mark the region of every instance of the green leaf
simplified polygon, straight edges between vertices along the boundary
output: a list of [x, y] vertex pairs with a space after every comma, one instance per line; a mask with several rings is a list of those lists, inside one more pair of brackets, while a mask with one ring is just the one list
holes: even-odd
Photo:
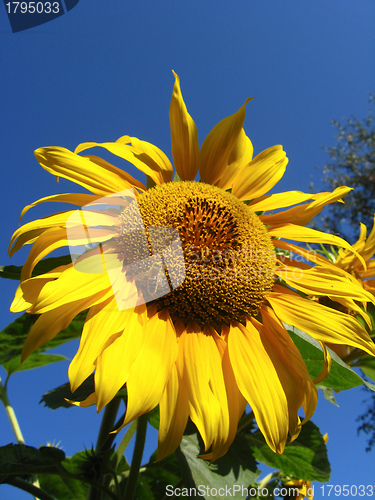
[[[36, 265], [33, 271], [32, 276], [37, 276], [48, 272], [62, 265], [66, 265], [71, 263], [71, 258], [70, 254], [65, 256], [55, 257], [48, 258], [41, 261]], [[22, 266], [7, 265], [9, 266], [0, 266], [0, 278], [3, 278], [16, 280], [20, 281]]]
[[94, 375], [92, 374], [83, 383], [80, 387], [78, 387], [74, 393], [71, 392], [69, 383], [64, 384], [44, 394], [41, 399], [40, 403], [44, 403], [44, 405], [54, 410], [61, 407], [67, 408], [71, 408], [73, 405], [65, 400], [82, 401], [95, 391], [94, 382]]
[[[330, 373], [326, 379], [319, 383], [318, 387], [325, 387], [337, 390], [346, 390], [364, 384], [374, 391], [375, 387], [363, 380], [358, 374], [330, 349], [328, 349], [332, 359], [332, 364]], [[324, 356], [322, 348], [319, 342], [297, 328], [287, 326], [289, 334], [299, 350], [310, 374], [313, 379], [321, 373], [322, 369]]]
[[54, 474], [39, 474], [38, 478], [41, 488], [55, 498], [59, 500], [86, 500], [89, 488], [89, 484], [80, 479]]
[[358, 367], [362, 370], [365, 375], [375, 382], [375, 358], [371, 356], [366, 354], [353, 363], [352, 366], [357, 367]]
[[38, 474], [50, 470], [55, 470], [57, 466], [61, 464], [65, 457], [64, 451], [54, 447], [40, 447], [39, 449], [29, 446], [18, 444], [16, 445], [10, 444], [5, 446], [0, 447], [0, 475], [25, 475]]
[[[42, 489], [59, 500], [85, 500], [89, 489], [89, 484], [82, 480], [82, 476], [85, 477], [84, 470], [85, 464], [88, 460], [89, 452], [83, 451], [77, 453], [72, 457], [67, 457], [63, 460], [62, 464], [66, 471], [78, 477], [70, 477], [66, 475], [52, 474], [42, 474], [38, 476]], [[91, 478], [87, 477], [86, 479], [90, 480]]]
[[336, 400], [333, 389], [325, 387], [321, 387], [323, 394], [325, 399], [336, 406], [339, 407], [339, 406]]
[[0, 332], [0, 365], [3, 365], [21, 354], [23, 346], [28, 333], [38, 317], [37, 315], [32, 315], [25, 313]]
[[286, 475], [298, 478], [307, 481], [317, 481], [324, 482], [329, 480], [330, 474], [330, 466], [327, 454], [326, 445], [318, 427], [310, 421], [303, 425], [300, 435], [296, 440], [285, 447], [284, 453], [280, 455], [273, 452], [266, 443], [260, 431], [242, 437], [248, 442], [257, 460], [279, 470]]
[[175, 486], [179, 483], [181, 475], [180, 467], [175, 453], [169, 455], [161, 461], [155, 462], [157, 454], [156, 450], [151, 457], [149, 463], [142, 468], [137, 485], [136, 498], [146, 500], [160, 499], [165, 498], [168, 485]]
[[9, 376], [16, 372], [28, 370], [41, 367], [53, 363], [68, 359], [66, 357], [58, 355], [34, 353], [27, 359], [21, 364], [21, 357], [17, 356], [8, 362], [3, 363], [3, 366]]
[[197, 433], [184, 436], [180, 448], [182, 454], [184, 458], [185, 464], [190, 473], [190, 481], [187, 487], [201, 487], [202, 498], [223, 498], [219, 493], [219, 488], [233, 488], [234, 483], [240, 490], [237, 492], [233, 492], [233, 498], [243, 498], [241, 491], [242, 486], [246, 488], [257, 479], [258, 473], [255, 461], [250, 448], [249, 443], [240, 436], [236, 437], [234, 442], [225, 455], [210, 465], [208, 461], [202, 459], [196, 456], [202, 452]]
[[159, 430], [160, 416], [159, 409], [159, 405], [156, 407], [148, 413], [148, 418], [149, 422], [153, 428], [154, 427], [157, 430]]
[[0, 332], [0, 363], [7, 371], [9, 375], [17, 371], [26, 370], [42, 366], [65, 359], [61, 356], [55, 355], [43, 355], [42, 353], [48, 349], [52, 349], [62, 344], [79, 337], [83, 327], [85, 314], [80, 314], [72, 321], [68, 327], [42, 347], [35, 350], [21, 366], [20, 362], [21, 352], [27, 336], [38, 316], [25, 313]]

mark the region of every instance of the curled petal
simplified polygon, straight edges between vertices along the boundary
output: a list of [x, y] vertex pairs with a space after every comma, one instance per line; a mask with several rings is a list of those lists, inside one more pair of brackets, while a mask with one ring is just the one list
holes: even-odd
[[36, 158], [43, 168], [55, 176], [65, 178], [81, 185], [95, 194], [103, 196], [125, 190], [133, 187], [128, 181], [122, 170], [112, 166], [110, 168], [104, 168], [88, 158], [82, 157], [77, 154], [72, 152], [65, 148], [59, 147], [47, 147], [36, 149], [35, 154]]
[[226, 168], [231, 154], [241, 136], [245, 115], [246, 105], [252, 99], [247, 99], [242, 107], [234, 114], [220, 121], [209, 133], [202, 145], [200, 153], [200, 173], [201, 181], [207, 183], [215, 185], [224, 174]]
[[307, 204], [295, 207], [280, 213], [269, 215], [263, 215], [259, 217], [265, 225], [295, 224], [303, 226], [307, 225], [313, 218], [321, 212], [326, 205], [337, 201], [341, 201], [341, 198], [347, 194], [352, 188], [341, 186], [333, 191], [332, 193], [320, 193], [312, 196], [315, 200]]
[[169, 111], [171, 135], [173, 160], [176, 171], [181, 180], [194, 180], [199, 168], [199, 151], [198, 134], [196, 126], [192, 118], [188, 112], [181, 93], [179, 77], [173, 72], [175, 78], [175, 82]]
[[292, 325], [309, 334], [316, 339], [325, 343], [330, 343], [344, 345], [349, 345], [359, 348], [372, 355], [375, 355], [375, 345], [372, 341], [367, 332], [357, 320], [349, 315], [335, 310], [304, 298], [282, 286], [276, 285], [273, 292], [268, 294], [267, 299], [271, 305], [279, 319], [283, 322]]
[[241, 200], [251, 200], [263, 195], [275, 186], [284, 174], [288, 161], [286, 154], [283, 150], [282, 146], [276, 145], [264, 151], [258, 155], [247, 165], [240, 170], [235, 178], [233, 183], [232, 194]]

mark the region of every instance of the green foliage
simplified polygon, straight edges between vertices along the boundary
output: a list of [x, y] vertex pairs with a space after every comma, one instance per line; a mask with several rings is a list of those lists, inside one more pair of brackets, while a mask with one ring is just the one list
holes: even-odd
[[66, 408], [70, 408], [74, 405], [65, 400], [76, 401], [82, 401], [94, 392], [94, 375], [92, 375], [82, 383], [80, 387], [78, 387], [74, 393], [71, 392], [69, 383], [64, 384], [44, 394], [41, 399], [40, 403], [44, 403], [45, 406], [50, 408], [54, 410], [62, 407]]
[[[35, 267], [33, 271], [32, 276], [37, 276], [48, 272], [60, 266], [65, 265], [71, 263], [71, 258], [69, 254], [65, 256], [55, 257], [44, 259], [38, 263]], [[22, 266], [7, 265], [9, 266], [0, 266], [0, 278], [11, 279], [15, 280], [20, 281]]]
[[[362, 379], [354, 370], [340, 359], [333, 351], [328, 348], [330, 354], [332, 359], [332, 363], [330, 373], [327, 378], [320, 382], [319, 387], [323, 387], [333, 389], [337, 391], [346, 390], [364, 384], [375, 392], [375, 386]], [[288, 330], [289, 334], [299, 350], [304, 360], [310, 374], [313, 379], [321, 373], [323, 364], [323, 351], [318, 341], [300, 330], [294, 328]]]
[[65, 456], [63, 451], [54, 447], [42, 447], [38, 449], [28, 446], [19, 444], [17, 445], [10, 444], [5, 446], [0, 447], [0, 478], [3, 476], [11, 476], [15, 475], [20, 476], [42, 473], [48, 471], [57, 471], [56, 467], [64, 460]]
[[364, 374], [369, 378], [375, 382], [375, 358], [368, 355], [361, 357], [357, 362], [353, 363], [352, 367], [353, 366], [360, 367]]
[[122, 479], [121, 473], [128, 468], [125, 460], [121, 460], [115, 472], [102, 464], [110, 464], [114, 456], [113, 450], [107, 450], [105, 457], [98, 457], [94, 451], [82, 451], [77, 453], [72, 457], [66, 457], [63, 451], [54, 447], [42, 447], [38, 449], [24, 445], [9, 445], [0, 447], [0, 483], [19, 484], [14, 482], [14, 478], [31, 482], [37, 474], [41, 490], [37, 487], [36, 495], [40, 490], [44, 499], [48, 495], [59, 500], [86, 500], [90, 485], [96, 490], [102, 493], [101, 499], [118, 499], [114, 492], [116, 481], [112, 479], [119, 473]]
[[166, 491], [166, 486], [171, 485], [174, 487], [181, 481], [181, 470], [175, 452], [161, 461], [155, 462], [157, 454], [156, 450], [151, 457], [149, 462], [146, 466], [144, 472], [142, 472], [138, 482], [136, 495], [141, 499], [150, 500], [164, 498]]
[[70, 324], [69, 326], [46, 344], [35, 350], [21, 365], [21, 352], [27, 336], [38, 316], [25, 313], [22, 315], [0, 332], [0, 363], [8, 373], [8, 377], [15, 372], [40, 367], [52, 363], [64, 360], [66, 358], [58, 355], [44, 354], [47, 349], [52, 349], [62, 344], [79, 337], [83, 327], [85, 314], [78, 315]]
[[372, 227], [375, 210], [375, 132], [374, 119], [371, 107], [375, 96], [370, 94], [370, 108], [368, 116], [362, 120], [353, 117], [340, 122], [333, 120], [332, 124], [337, 128], [336, 145], [326, 149], [330, 160], [323, 168], [323, 179], [330, 189], [343, 185], [355, 188], [345, 198], [345, 204], [336, 203], [329, 206], [328, 213], [323, 219], [325, 227], [331, 231], [345, 235], [348, 223], [357, 230], [361, 221], [368, 227]]
[[[197, 432], [189, 435], [185, 435], [180, 446], [181, 453], [179, 459], [181, 467], [185, 472], [186, 487], [203, 487], [203, 498], [223, 498], [215, 494], [215, 490], [222, 488], [231, 488], [235, 484], [246, 488], [258, 478], [259, 473], [257, 469], [257, 465], [250, 448], [247, 442], [238, 435], [226, 454], [212, 464], [198, 457], [198, 455], [204, 453], [200, 439]], [[243, 498], [241, 492], [236, 492], [233, 498]]]
[[159, 428], [160, 419], [159, 406], [158, 406], [149, 412], [148, 417], [149, 422], [151, 425], [153, 427], [158, 430]]
[[280, 455], [273, 452], [267, 445], [262, 435], [259, 431], [250, 435], [245, 436], [257, 460], [279, 470], [285, 475], [308, 481], [328, 481], [330, 476], [330, 469], [325, 442], [317, 426], [311, 422], [308, 422], [302, 426], [301, 433], [295, 441], [287, 445], [283, 454]]

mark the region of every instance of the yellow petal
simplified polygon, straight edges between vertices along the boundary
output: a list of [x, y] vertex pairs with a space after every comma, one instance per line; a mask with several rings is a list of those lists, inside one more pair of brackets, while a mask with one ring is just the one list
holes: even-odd
[[355, 251], [351, 245], [340, 237], [309, 228], [293, 224], [284, 224], [286, 225], [277, 226], [268, 228], [268, 233], [271, 237], [278, 238], [282, 238], [288, 240], [297, 240], [302, 242], [317, 243], [329, 244], [341, 247], [353, 252], [363, 263], [364, 267], [366, 266], [361, 256]]
[[[38, 262], [55, 249], [70, 245], [86, 245], [89, 243], [102, 243], [114, 237], [114, 229], [106, 230], [108, 229], [90, 228], [87, 232], [87, 226], [82, 225], [69, 228], [68, 233], [66, 228], [52, 227], [46, 230], [37, 237], [30, 252], [21, 272], [21, 281], [31, 277], [34, 268]], [[88, 217], [89, 211], [84, 211], [84, 220], [89, 221], [91, 217]], [[100, 218], [95, 214], [91, 214], [95, 220]], [[107, 219], [117, 221], [110, 217]]]
[[[126, 311], [118, 311], [115, 321], [112, 325], [113, 334], [116, 330], [121, 333], [114, 340], [108, 339], [107, 343], [102, 347], [102, 351], [96, 360], [95, 387], [97, 398], [97, 411], [99, 412], [105, 405], [109, 403], [124, 384], [128, 381], [132, 365], [139, 356], [142, 351], [144, 345], [147, 341], [147, 330], [145, 327], [147, 315], [144, 305], [134, 309], [130, 309]], [[98, 321], [103, 321], [103, 315]], [[110, 309], [107, 315], [111, 315]], [[142, 378], [139, 372], [138, 377]]]
[[191, 324], [184, 330], [179, 339], [179, 355], [177, 366], [179, 375], [185, 386], [189, 400], [190, 416], [202, 437], [206, 450], [214, 441], [225, 418], [221, 412], [229, 410], [221, 408], [220, 401], [226, 397], [221, 366], [221, 358], [215, 342], [211, 335], [204, 334], [197, 325]]
[[144, 327], [146, 331], [145, 336], [145, 340], [140, 350], [139, 354], [130, 368], [130, 374], [126, 382], [128, 396], [127, 405], [127, 409], [123, 426], [127, 424], [141, 415], [150, 411], [158, 405], [162, 397], [172, 370], [175, 364], [178, 352], [176, 334], [172, 321], [167, 312], [161, 312], [153, 315]]
[[372, 260], [367, 262], [367, 270], [365, 271], [360, 272], [360, 275], [362, 279], [371, 278], [375, 276], [375, 260]]
[[137, 196], [137, 190], [142, 192], [146, 191], [146, 187], [143, 183], [136, 179], [127, 172], [113, 165], [100, 157], [93, 155], [83, 155], [82, 157], [89, 159], [92, 162], [100, 167], [104, 168], [106, 170], [117, 173], [120, 169], [121, 177], [133, 187], [136, 188], [134, 191]]
[[322, 342], [320, 342], [321, 346], [323, 350], [323, 354], [324, 356], [322, 369], [321, 373], [314, 379], [314, 384], [318, 384], [327, 378], [330, 373], [332, 363], [332, 359], [327, 349], [326, 345]]
[[[26, 301], [24, 297], [24, 293], [20, 284], [17, 288], [16, 293], [15, 291], [15, 296], [10, 307], [10, 311], [15, 313], [20, 312], [21, 312], [27, 309], [32, 305], [32, 301]], [[46, 281], [42, 283], [43, 287]]]
[[48, 202], [70, 203], [75, 205], [82, 206], [95, 201], [99, 198], [97, 195], [84, 194], [76, 193], [64, 193], [66, 194], [61, 194], [49, 196], [40, 199], [24, 207], [21, 213], [19, 223], [28, 210], [37, 205], [41, 203]]
[[267, 299], [271, 305], [279, 319], [283, 322], [294, 326], [310, 335], [319, 341], [327, 343], [350, 345], [361, 349], [370, 354], [375, 355], [375, 345], [370, 338], [367, 332], [357, 320], [348, 314], [340, 312], [299, 296], [284, 287], [276, 285], [274, 288], [275, 291], [268, 294]]
[[225, 190], [232, 188], [234, 180], [239, 172], [252, 160], [253, 152], [253, 146], [250, 140], [246, 135], [244, 129], [242, 129], [228, 159], [228, 164], [222, 173], [222, 175], [215, 185]]
[[314, 201], [304, 205], [294, 207], [286, 211], [270, 215], [262, 215], [261, 218], [262, 222], [266, 225], [278, 225], [290, 223], [305, 226], [317, 215], [321, 212], [326, 205], [339, 200], [349, 192], [352, 188], [342, 186], [329, 193], [321, 193], [314, 195]]
[[178, 376], [176, 366], [173, 365], [169, 379], [159, 404], [160, 408], [160, 419], [158, 439], [158, 452], [156, 461], [159, 461], [174, 451], [180, 445], [188, 419], [189, 413], [189, 408], [187, 396], [185, 388]]
[[261, 339], [265, 349], [277, 371], [277, 373], [287, 400], [288, 410], [288, 417], [289, 421], [288, 428], [289, 434], [295, 439], [300, 432], [301, 428], [300, 420], [298, 415], [298, 411], [302, 404], [304, 395], [303, 388], [303, 378], [293, 370], [284, 353], [280, 347], [280, 343], [272, 334], [271, 329], [267, 330], [262, 324], [252, 318], [248, 320], [261, 332]]
[[[101, 355], [103, 351], [109, 349], [111, 344], [117, 341], [116, 345], [120, 353], [124, 354], [124, 366], [131, 355], [133, 360], [139, 349], [139, 338], [143, 339], [143, 316], [145, 313], [145, 306], [134, 311], [134, 308], [124, 311], [119, 311], [115, 300], [112, 296], [101, 303], [90, 308], [84, 326], [81, 337], [79, 348], [69, 367], [69, 377], [72, 393], [94, 371], [97, 358]], [[133, 347], [129, 349], [129, 344], [133, 338]], [[97, 392], [101, 390], [100, 384], [96, 388]], [[98, 370], [103, 369], [99, 365]], [[128, 346], [126, 350], [126, 342]]]
[[246, 166], [239, 171], [233, 182], [232, 194], [241, 200], [251, 200], [263, 195], [275, 186], [284, 174], [288, 161], [286, 154], [280, 145], [276, 145], [264, 151], [258, 155]]
[[88, 158], [82, 157], [62, 147], [47, 147], [36, 149], [35, 154], [36, 158], [42, 167], [53, 175], [70, 180], [82, 186], [95, 194], [104, 196], [108, 194], [116, 193], [133, 187], [125, 178], [122, 170], [112, 166], [112, 169], [103, 168]]
[[97, 296], [89, 297], [84, 300], [77, 301], [58, 307], [53, 310], [41, 315], [34, 324], [28, 335], [23, 348], [21, 356], [21, 362], [25, 360], [34, 350], [42, 346], [57, 335], [61, 331], [67, 328], [76, 315], [88, 308], [94, 303], [101, 299]]
[[156, 146], [152, 144], [134, 137], [123, 136], [115, 142], [123, 144], [131, 143], [132, 149], [139, 158], [147, 164], [153, 171], [161, 173], [162, 179], [162, 183], [172, 181], [173, 173], [173, 167], [170, 161], [163, 151]]
[[[207, 327], [203, 330], [205, 334], [212, 337], [214, 343], [206, 344], [211, 348], [207, 350], [207, 362], [211, 374], [210, 379], [210, 387], [214, 395], [218, 401], [220, 410], [218, 426], [212, 444], [212, 460], [216, 460], [220, 456], [224, 455], [223, 448], [227, 449], [229, 445], [228, 441], [230, 426], [230, 419], [227, 389], [227, 384], [223, 376], [222, 360], [225, 352], [227, 349], [227, 345], [221, 337], [212, 327]], [[237, 427], [238, 420], [234, 426]]]
[[231, 153], [236, 146], [240, 136], [245, 117], [246, 105], [252, 99], [247, 99], [242, 107], [234, 114], [220, 121], [209, 133], [202, 145], [200, 153], [200, 173], [201, 181], [206, 183], [215, 185], [223, 175], [228, 163]]
[[[48, 229], [55, 227], [64, 228], [67, 220], [75, 211], [69, 211], [65, 212], [54, 214], [41, 219], [34, 220], [22, 226], [13, 233], [8, 250], [10, 257], [25, 244], [29, 244], [35, 241], [38, 236]], [[18, 240], [16, 244], [12, 247], [13, 243]]]
[[222, 439], [214, 441], [212, 448], [212, 452], [202, 456], [205, 460], [215, 461], [227, 452], [237, 433], [238, 423], [246, 408], [247, 402], [241, 393], [237, 385], [236, 381], [230, 361], [228, 347], [223, 348], [223, 343], [222, 338], [227, 339], [230, 334], [230, 329], [225, 324], [222, 329], [222, 333], [220, 337], [216, 334], [214, 338], [222, 358], [222, 367], [226, 391], [229, 414], [229, 427], [227, 436], [223, 436]]
[[76, 401], [70, 400], [65, 398], [65, 400], [75, 406], [82, 407], [87, 407], [91, 406], [96, 403], [96, 396], [95, 392], [91, 394], [90, 395], [82, 401]]
[[[330, 261], [325, 257], [321, 255], [315, 251], [310, 251], [306, 249], [290, 243], [280, 240], [276, 240], [272, 240], [275, 247], [280, 248], [289, 252], [297, 254], [297, 259], [303, 260], [305, 259], [310, 261], [316, 264], [322, 265], [324, 267], [329, 267], [331, 266], [334, 272], [339, 270], [336, 265]], [[284, 264], [284, 256], [279, 254], [277, 257]], [[287, 262], [286, 258], [285, 262]]]
[[75, 152], [78, 153], [94, 147], [101, 147], [113, 154], [124, 159], [132, 164], [142, 172], [149, 176], [157, 185], [172, 180], [173, 168], [166, 156], [156, 147], [144, 141], [141, 141], [136, 138], [127, 136], [123, 136], [115, 142], [99, 143], [91, 142], [83, 143], [77, 146]]
[[62, 247], [68, 244], [66, 237], [66, 230], [59, 228], [52, 228], [47, 230], [41, 235], [38, 238], [35, 242], [21, 271], [21, 281], [25, 280], [31, 277], [33, 269], [38, 262], [54, 250]]
[[[285, 367], [297, 377], [296, 386], [301, 390], [301, 382], [297, 382], [300, 376], [302, 383], [302, 391], [301, 391], [302, 399], [297, 399], [294, 408], [295, 412], [302, 404], [305, 414], [305, 418], [303, 422], [305, 422], [311, 418], [318, 402], [318, 392], [311, 378], [304, 361], [299, 351], [281, 322], [277, 318], [273, 310], [264, 305], [261, 312], [264, 326], [262, 332], [272, 344]], [[294, 422], [298, 427], [298, 415], [294, 414]], [[288, 396], [288, 404], [295, 398]], [[289, 413], [291, 413], [293, 407], [290, 407]], [[289, 391], [293, 389], [289, 384]], [[292, 420], [289, 424], [293, 424]]]
[[278, 375], [277, 371], [262, 342], [259, 331], [249, 322], [246, 327], [237, 323], [232, 325], [228, 341], [229, 355], [238, 387], [250, 405], [255, 415], [257, 423], [271, 449], [278, 453], [282, 453], [287, 439], [289, 424], [287, 399]]
[[317, 394], [317, 392], [300, 352], [290, 337], [283, 324], [279, 321], [274, 312], [271, 308], [264, 306], [261, 311], [262, 319], [264, 327], [262, 330], [263, 334], [268, 338], [289, 370], [293, 371], [303, 379], [310, 383]]
[[[21, 302], [28, 303], [30, 308], [38, 299], [39, 295], [45, 284], [49, 282], [54, 280], [60, 276], [62, 272], [72, 266], [72, 263], [64, 266], [60, 266], [47, 273], [36, 276], [32, 278], [27, 279], [22, 282], [16, 291], [15, 302], [16, 302], [18, 298]], [[17, 310], [13, 310], [13, 303], [11, 308], [12, 312], [20, 312]], [[22, 300], [20, 295], [22, 294]]]
[[256, 212], [269, 211], [294, 205], [304, 202], [310, 199], [312, 199], [313, 195], [304, 193], [299, 191], [287, 191], [285, 192], [268, 195], [263, 196], [255, 200], [247, 205], [252, 208], [252, 210]]
[[176, 171], [181, 180], [194, 180], [197, 174], [199, 166], [199, 148], [197, 128], [192, 118], [188, 112], [181, 93], [179, 77], [174, 71], [175, 80], [169, 112], [171, 135], [173, 160]]
[[375, 295], [375, 281], [374, 279], [372, 280], [368, 280], [364, 282], [364, 285], [365, 289]]
[[[47, 282], [41, 290], [36, 300], [30, 310], [34, 314], [40, 314], [52, 310], [57, 307], [98, 294], [103, 295], [106, 291], [111, 289], [111, 283], [106, 273], [83, 273], [78, 271], [73, 267], [68, 267], [56, 280]], [[25, 290], [25, 300], [29, 299]]]
[[305, 270], [293, 267], [285, 266], [281, 267], [276, 267], [274, 271], [276, 275], [286, 281], [290, 286], [307, 294], [311, 295], [328, 296], [335, 300], [334, 297], [346, 297], [363, 302], [374, 302], [375, 298], [370, 293], [366, 292], [357, 280], [350, 280], [350, 275], [344, 276], [341, 270], [336, 270], [332, 268], [324, 268], [320, 266]]

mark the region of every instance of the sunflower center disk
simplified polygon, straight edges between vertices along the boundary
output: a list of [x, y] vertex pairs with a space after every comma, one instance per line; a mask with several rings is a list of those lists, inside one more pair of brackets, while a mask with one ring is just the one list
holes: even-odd
[[[169, 247], [170, 254], [163, 252], [162, 267], [154, 264], [143, 272], [137, 274], [143, 276], [139, 280], [146, 302], [150, 302], [158, 286], [158, 297], [153, 301], [159, 310], [167, 309], [174, 321], [181, 320], [186, 324], [193, 320], [202, 327], [209, 325], [216, 327], [234, 320], [244, 322], [246, 315], [256, 316], [274, 282], [273, 271], [275, 264], [274, 247], [264, 225], [249, 207], [230, 194], [214, 186], [196, 182], [170, 182], [150, 189], [138, 198], [138, 207], [147, 233], [149, 256], [158, 250], [158, 235], [160, 241], [159, 250], [166, 249], [168, 241], [173, 243]], [[130, 237], [128, 230], [121, 243], [124, 262], [148, 257], [139, 253], [139, 249], [145, 246], [136, 244], [140, 234], [133, 231], [133, 242], [125, 242]], [[124, 226], [129, 227], [129, 213], [124, 218]], [[173, 259], [173, 253], [179, 251], [182, 257]], [[175, 236], [181, 241], [176, 246]], [[165, 293], [159, 293], [164, 285]], [[159, 278], [165, 275], [164, 282]], [[148, 276], [146, 285], [144, 276]], [[184, 279], [177, 280], [183, 275]]]

